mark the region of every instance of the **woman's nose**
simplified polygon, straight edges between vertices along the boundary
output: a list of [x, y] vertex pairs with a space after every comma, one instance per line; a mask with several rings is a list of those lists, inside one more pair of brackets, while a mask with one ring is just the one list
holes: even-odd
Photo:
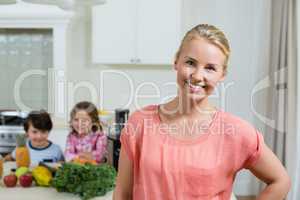
[[205, 77], [204, 71], [203, 69], [199, 67], [200, 68], [196, 68], [191, 75], [192, 79], [198, 81], [203, 81], [204, 79], [204, 75]]

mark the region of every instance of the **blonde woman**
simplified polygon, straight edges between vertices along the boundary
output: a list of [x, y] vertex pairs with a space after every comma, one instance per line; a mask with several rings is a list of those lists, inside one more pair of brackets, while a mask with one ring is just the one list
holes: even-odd
[[151, 105], [137, 111], [130, 116], [128, 123], [122, 132], [121, 137], [122, 147], [119, 162], [119, 169], [116, 188], [114, 194], [114, 200], [221, 200], [229, 200], [232, 192], [233, 183], [237, 172], [244, 168], [249, 169], [254, 175], [267, 184], [264, 190], [258, 195], [257, 200], [283, 200], [290, 187], [290, 181], [286, 171], [280, 162], [264, 142], [261, 133], [250, 124], [236, 116], [217, 108], [210, 103], [208, 98], [213, 92], [217, 84], [223, 81], [226, 75], [230, 49], [228, 41], [222, 31], [212, 25], [200, 24], [187, 32], [177, 53], [174, 65], [177, 74], [178, 96], [171, 101], [161, 105]]

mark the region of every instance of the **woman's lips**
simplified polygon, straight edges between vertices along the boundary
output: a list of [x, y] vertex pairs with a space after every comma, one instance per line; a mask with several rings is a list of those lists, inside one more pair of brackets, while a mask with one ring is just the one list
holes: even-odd
[[207, 86], [203, 83], [199, 83], [195, 84], [191, 82], [193, 81], [189, 80], [186, 80], [185, 82], [189, 88], [189, 91], [192, 93], [197, 93], [204, 92], [204, 91], [206, 87]]

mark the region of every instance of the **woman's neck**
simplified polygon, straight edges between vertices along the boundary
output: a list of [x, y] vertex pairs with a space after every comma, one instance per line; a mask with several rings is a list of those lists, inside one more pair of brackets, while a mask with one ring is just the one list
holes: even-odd
[[216, 111], [215, 107], [209, 103], [208, 98], [206, 98], [198, 102], [194, 102], [183, 99], [177, 96], [176, 98], [175, 98], [171, 101], [161, 106], [160, 110], [166, 115], [170, 115], [169, 116], [178, 118], [183, 117], [188, 117], [186, 118], [192, 117], [210, 115], [211, 113]]

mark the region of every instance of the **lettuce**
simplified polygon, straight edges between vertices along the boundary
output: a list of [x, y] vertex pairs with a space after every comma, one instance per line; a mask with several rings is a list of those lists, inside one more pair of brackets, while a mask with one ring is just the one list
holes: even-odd
[[51, 185], [59, 192], [67, 192], [75, 194], [80, 196], [82, 200], [87, 200], [96, 196], [103, 196], [109, 191], [113, 190], [115, 186], [116, 172], [114, 168], [107, 164], [95, 165], [87, 164], [83, 165], [72, 163], [64, 163], [56, 172], [55, 176], [52, 180]]

